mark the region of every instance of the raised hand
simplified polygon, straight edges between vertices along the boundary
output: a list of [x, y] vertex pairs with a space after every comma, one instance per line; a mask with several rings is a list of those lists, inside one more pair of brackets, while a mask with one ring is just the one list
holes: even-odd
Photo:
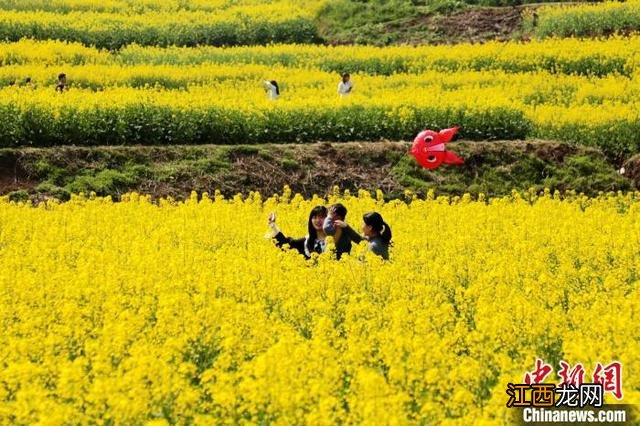
[[341, 220], [335, 220], [334, 222], [335, 226], [342, 228], [346, 228], [348, 225], [347, 223]]
[[280, 231], [277, 225], [276, 224], [276, 216], [275, 212], [271, 212], [268, 217], [268, 226], [271, 228], [274, 235], [279, 233]]

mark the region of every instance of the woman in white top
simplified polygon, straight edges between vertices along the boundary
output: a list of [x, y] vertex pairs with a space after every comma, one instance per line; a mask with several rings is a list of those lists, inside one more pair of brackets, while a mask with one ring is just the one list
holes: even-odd
[[354, 85], [352, 81], [350, 79], [350, 73], [346, 73], [342, 75], [342, 79], [338, 85], [338, 92], [342, 97], [350, 94]]
[[276, 81], [274, 80], [270, 80], [272, 81], [264, 81], [264, 85], [265, 89], [267, 92], [270, 100], [274, 100], [278, 98], [280, 94], [279, 87]]

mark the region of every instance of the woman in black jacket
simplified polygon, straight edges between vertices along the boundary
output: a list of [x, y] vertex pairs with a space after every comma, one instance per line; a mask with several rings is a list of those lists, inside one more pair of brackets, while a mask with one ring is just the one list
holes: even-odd
[[275, 213], [270, 213], [268, 221], [269, 225], [273, 231], [277, 246], [281, 247], [286, 244], [295, 249], [307, 259], [310, 259], [313, 252], [320, 254], [326, 249], [325, 238], [326, 236], [323, 230], [323, 224], [327, 214], [327, 208], [323, 206], [316, 206], [310, 211], [308, 222], [308, 233], [305, 237], [296, 239], [284, 236], [277, 226], [276, 221]]

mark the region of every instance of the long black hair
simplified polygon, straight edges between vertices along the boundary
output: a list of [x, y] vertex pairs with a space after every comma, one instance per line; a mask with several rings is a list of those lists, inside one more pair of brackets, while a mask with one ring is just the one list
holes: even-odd
[[276, 89], [276, 94], [279, 95], [280, 93], [278, 84], [275, 80], [271, 80], [270, 82]]
[[312, 219], [319, 215], [323, 217], [326, 217], [328, 213], [326, 206], [315, 206], [311, 211], [309, 215], [308, 224], [308, 231], [307, 248], [310, 253], [314, 251], [314, 247], [317, 239], [317, 231], [313, 225]]
[[372, 227], [373, 231], [379, 234], [385, 244], [390, 244], [392, 233], [389, 225], [385, 222], [380, 214], [376, 212], [371, 212], [363, 215], [363, 220], [365, 224]]

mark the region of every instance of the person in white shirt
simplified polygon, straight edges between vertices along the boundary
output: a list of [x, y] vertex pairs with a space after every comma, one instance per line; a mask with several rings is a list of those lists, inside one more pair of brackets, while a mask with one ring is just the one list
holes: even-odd
[[270, 100], [274, 100], [278, 98], [280, 94], [279, 87], [276, 81], [274, 80], [270, 80], [272, 81], [264, 81], [264, 85], [265, 89], [266, 90]]
[[338, 85], [338, 93], [339, 93], [341, 97], [343, 97], [350, 94], [352, 90], [354, 85], [352, 81], [350, 79], [350, 73], [346, 73], [342, 75], [342, 79]]

